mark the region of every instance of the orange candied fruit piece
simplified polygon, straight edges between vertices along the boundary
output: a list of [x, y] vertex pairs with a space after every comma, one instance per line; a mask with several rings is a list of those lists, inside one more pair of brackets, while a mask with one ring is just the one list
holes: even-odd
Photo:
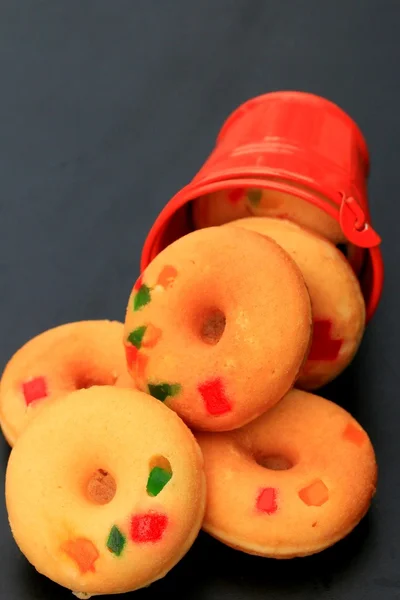
[[318, 479], [308, 486], [300, 490], [298, 494], [300, 498], [306, 505], [311, 506], [321, 506], [328, 501], [329, 497], [329, 491], [327, 487], [321, 479]]
[[343, 433], [343, 437], [344, 439], [353, 443], [358, 446], [362, 446], [366, 439], [366, 433], [361, 429], [357, 427], [352, 423], [348, 423]]
[[67, 554], [71, 559], [75, 561], [81, 573], [85, 573], [89, 571], [95, 572], [94, 562], [99, 558], [99, 553], [95, 545], [89, 540], [85, 538], [77, 538], [75, 539], [68, 540], [61, 545], [61, 550]]
[[166, 288], [173, 283], [178, 273], [175, 267], [169, 265], [165, 265], [161, 271], [158, 277], [156, 285]]
[[142, 346], [145, 347], [151, 348], [155, 346], [161, 337], [162, 333], [161, 329], [152, 324], [148, 324], [146, 328], [142, 342]]

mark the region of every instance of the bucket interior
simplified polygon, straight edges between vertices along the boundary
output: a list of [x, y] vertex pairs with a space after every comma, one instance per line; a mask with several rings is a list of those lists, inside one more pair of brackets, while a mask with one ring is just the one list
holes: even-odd
[[[313, 204], [323, 210], [339, 222], [339, 208], [336, 198], [323, 198], [311, 189], [294, 185], [290, 182], [277, 179], [253, 178], [241, 178], [198, 183], [197, 185], [190, 184], [181, 190], [166, 206], [159, 216], [149, 234], [143, 250], [141, 267], [142, 271], [152, 259], [166, 247], [176, 240], [194, 230], [194, 225], [192, 217], [192, 204], [200, 197], [219, 191], [232, 189], [240, 187], [247, 188], [261, 188], [270, 190], [281, 191]], [[371, 317], [376, 308], [380, 296], [383, 276], [379, 271], [376, 276], [375, 269], [382, 270], [380, 248], [373, 248], [368, 251], [349, 243], [345, 252], [359, 279], [364, 296], [366, 300], [368, 317]]]

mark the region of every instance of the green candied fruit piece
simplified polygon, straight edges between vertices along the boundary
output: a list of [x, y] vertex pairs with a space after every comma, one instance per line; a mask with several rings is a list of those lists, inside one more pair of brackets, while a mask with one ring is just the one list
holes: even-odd
[[166, 397], [172, 397], [177, 395], [181, 390], [181, 384], [175, 384], [163, 383], [161, 384], [148, 384], [148, 387], [150, 395], [163, 402], [168, 398]]
[[247, 196], [250, 203], [254, 206], [258, 206], [261, 200], [262, 196], [262, 191], [259, 189], [251, 189], [247, 191]]
[[125, 546], [126, 542], [126, 538], [121, 532], [117, 526], [113, 525], [110, 531], [107, 542], [107, 547], [111, 552], [117, 556], [120, 556]]
[[128, 341], [139, 350], [141, 347], [143, 338], [147, 328], [146, 326], [140, 326], [131, 332], [128, 337]]
[[150, 288], [143, 283], [136, 293], [134, 297], [133, 304], [133, 310], [138, 311], [150, 302], [151, 298], [150, 292]]
[[151, 496], [157, 496], [162, 490], [172, 477], [172, 473], [160, 467], [156, 466], [151, 470], [149, 475], [146, 489], [148, 494]]

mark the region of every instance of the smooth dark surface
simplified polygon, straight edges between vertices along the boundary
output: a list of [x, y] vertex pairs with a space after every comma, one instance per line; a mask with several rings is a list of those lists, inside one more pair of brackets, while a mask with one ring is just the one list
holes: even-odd
[[[252, 95], [279, 89], [298, 89], [322, 94], [337, 102], [358, 121], [368, 140], [372, 158], [370, 197], [374, 227], [382, 235], [387, 278], [383, 298], [353, 366], [326, 393], [349, 409], [368, 430], [375, 445], [380, 467], [379, 490], [368, 518], [345, 541], [318, 556], [283, 563], [239, 554], [202, 535], [185, 559], [163, 581], [135, 594], [137, 598], [161, 598], [167, 593], [186, 600], [331, 599], [371, 600], [400, 598], [400, 493], [399, 438], [400, 410], [398, 382], [400, 352], [399, 335], [399, 185], [400, 81], [398, 77], [400, 4], [395, 0], [336, 0], [230, 0], [92, 0], [2, 0], [0, 12], [0, 369], [20, 345], [40, 331], [63, 322], [91, 318], [123, 318], [127, 297], [138, 272], [140, 250], [147, 231], [164, 203], [194, 175], [211, 149], [220, 125], [231, 110]], [[35, 573], [16, 548], [8, 528], [4, 502], [0, 503], [0, 597], [16, 600], [70, 598], [70, 593]], [[0, 450], [3, 473], [9, 450], [2, 440]]]

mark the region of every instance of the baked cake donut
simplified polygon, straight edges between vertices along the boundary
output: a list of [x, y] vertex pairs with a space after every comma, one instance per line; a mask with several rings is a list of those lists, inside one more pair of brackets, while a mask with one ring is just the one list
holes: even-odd
[[276, 558], [287, 558], [305, 556], [321, 551], [343, 538], [357, 525], [368, 509], [376, 488], [377, 468], [373, 448], [367, 434], [347, 411], [327, 400], [300, 390], [292, 390], [272, 409], [243, 428], [231, 432], [217, 433], [199, 433], [197, 437], [204, 457], [207, 486], [207, 503], [203, 529], [226, 544], [250, 554]]
[[305, 389], [315, 389], [327, 383], [341, 373], [348, 365], [355, 355], [363, 336], [365, 325], [365, 304], [358, 280], [349, 264], [341, 252], [332, 244], [324, 238], [289, 221], [264, 217], [251, 217], [238, 220], [227, 225], [243, 227], [270, 237], [280, 245], [295, 261], [303, 274], [310, 296], [313, 315], [313, 335], [311, 349], [296, 385]]
[[179, 239], [158, 254], [136, 283], [128, 303], [125, 326], [125, 340], [128, 366], [138, 387], [164, 402], [175, 411], [194, 429], [227, 430], [240, 426], [256, 417], [278, 401], [292, 386], [303, 364], [309, 347], [311, 330], [311, 313], [309, 296], [299, 269], [289, 255], [274, 242], [258, 234], [235, 227], [216, 227], [195, 231]]
[[33, 417], [50, 401], [76, 389], [89, 387], [94, 384], [114, 384], [119, 374], [127, 371], [123, 346], [123, 325], [119, 321], [93, 320], [70, 323], [47, 330], [29, 341], [17, 351], [7, 364], [0, 382], [0, 422], [2, 430], [9, 444], [13, 445], [20, 434]]
[[35, 419], [19, 438], [11, 453], [6, 475], [6, 503], [12, 532], [21, 551], [39, 572], [82, 597], [98, 594], [119, 593], [141, 588], [164, 576], [188, 550], [197, 535], [203, 518], [205, 501], [205, 484], [202, 457], [194, 437], [177, 415], [152, 398], [141, 392], [109, 386], [94, 387], [73, 392], [53, 403]]
[[312, 230], [325, 237], [335, 244], [343, 244], [347, 242], [339, 224], [335, 219], [318, 207], [296, 196], [277, 191], [258, 188], [242, 188], [237, 188], [219, 191], [200, 198], [193, 201], [192, 206], [193, 221], [196, 228], [201, 228], [219, 225], [241, 218], [252, 216], [263, 216], [287, 219]]

